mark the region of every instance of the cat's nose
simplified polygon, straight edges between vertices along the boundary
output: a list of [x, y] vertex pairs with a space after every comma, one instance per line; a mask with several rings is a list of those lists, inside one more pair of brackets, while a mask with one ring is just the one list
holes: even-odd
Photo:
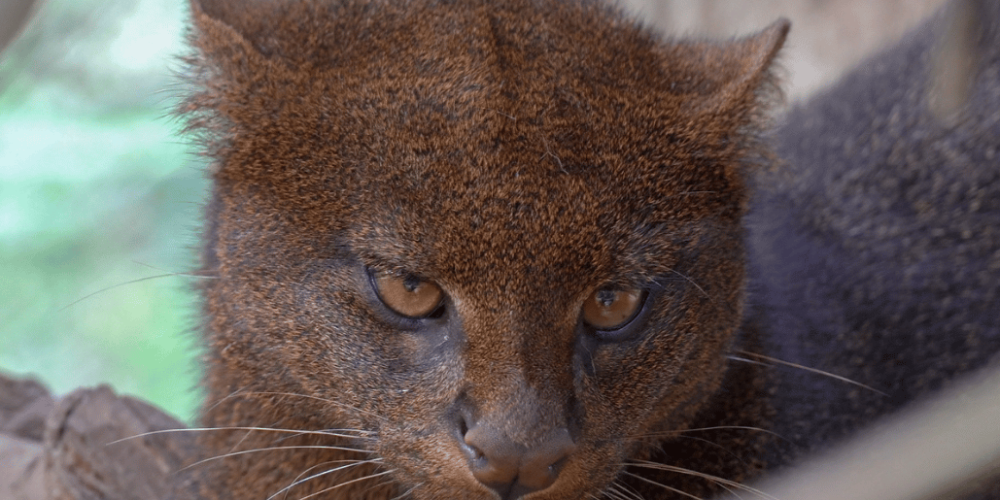
[[488, 425], [477, 425], [466, 432], [464, 438], [465, 448], [470, 457], [470, 465], [473, 475], [483, 484], [497, 492], [503, 500], [514, 500], [533, 492], [542, 490], [552, 485], [556, 480], [562, 465], [576, 447], [567, 428], [556, 429], [539, 445], [529, 448], [518, 444], [509, 439], [504, 433]]

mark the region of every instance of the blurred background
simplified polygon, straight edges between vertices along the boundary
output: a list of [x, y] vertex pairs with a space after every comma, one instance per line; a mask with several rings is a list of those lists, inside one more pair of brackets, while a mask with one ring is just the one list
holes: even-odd
[[[6, 30], [12, 40], [0, 56], [0, 370], [10, 374], [35, 376], [60, 395], [79, 386], [109, 383], [119, 391], [146, 399], [189, 422], [198, 403], [194, 327], [196, 310], [190, 278], [172, 275], [195, 267], [201, 201], [207, 192], [200, 159], [178, 131], [181, 123], [169, 113], [183, 89], [175, 75], [183, 70], [177, 57], [185, 52], [183, 41], [187, 2], [180, 0], [38, 0], [25, 10], [29, 19], [22, 29], [12, 29], [20, 6], [33, 3], [29, 0], [0, 0], [0, 46]], [[937, 8], [943, 0], [689, 0], [634, 0], [624, 3], [631, 12], [671, 33], [728, 37], [759, 29], [783, 14], [794, 21], [783, 60], [789, 100], [793, 102], [817, 90], [886, 41], [894, 39]]]
[[[185, 420], [191, 416], [197, 402], [193, 357], [192, 304], [186, 280], [174, 277], [134, 280], [192, 269], [200, 200], [204, 197], [205, 183], [195, 156], [176, 133], [180, 122], [168, 114], [180, 89], [172, 72], [178, 69], [176, 55], [181, 54], [186, 3], [178, 0], [49, 0], [34, 6], [34, 14], [22, 33], [12, 41], [0, 58], [0, 370], [16, 374], [34, 374], [59, 394], [85, 384], [111, 383], [118, 391], [142, 396]], [[9, 6], [18, 0], [0, 0]]]

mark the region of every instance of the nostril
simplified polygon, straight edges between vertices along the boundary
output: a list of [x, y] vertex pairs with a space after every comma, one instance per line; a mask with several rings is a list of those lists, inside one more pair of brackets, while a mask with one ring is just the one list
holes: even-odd
[[473, 425], [469, 423], [472, 422], [471, 413], [469, 409], [464, 407], [460, 407], [451, 412], [449, 416], [453, 434], [459, 441], [464, 443], [467, 434]]
[[485, 456], [484, 452], [474, 445], [473, 444], [465, 443], [465, 444], [468, 449], [470, 453], [470, 458], [478, 463], [479, 462], [485, 460]]
[[464, 414], [459, 416], [458, 421], [459, 429], [459, 433], [460, 437], [464, 439], [469, 429], [468, 423]]
[[542, 444], [528, 451], [523, 458], [518, 475], [518, 482], [532, 491], [544, 489], [552, 485], [558, 477], [560, 471], [570, 456], [576, 449], [576, 445], [566, 428], [561, 428], [554, 431], [552, 435]]
[[502, 494], [517, 478], [521, 459], [524, 453], [524, 448], [514, 443], [501, 431], [489, 425], [475, 425], [465, 434], [464, 443], [472, 455], [470, 462], [470, 467], [474, 477], [486, 485]]
[[469, 441], [468, 436], [470, 431], [470, 427], [467, 415], [463, 413], [457, 416], [456, 421], [457, 438], [460, 446], [466, 454], [472, 463], [481, 463], [485, 455], [483, 451], [474, 441]]

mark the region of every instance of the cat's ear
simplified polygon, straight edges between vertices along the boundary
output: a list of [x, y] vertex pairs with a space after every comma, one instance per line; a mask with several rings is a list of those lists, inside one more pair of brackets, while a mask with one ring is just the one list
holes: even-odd
[[702, 95], [691, 101], [695, 114], [708, 114], [720, 117], [750, 118], [772, 103], [781, 99], [781, 93], [775, 74], [776, 58], [785, 41], [790, 28], [790, 22], [782, 17], [758, 33], [726, 42], [699, 42], [682, 44], [677, 47], [679, 59], [694, 66], [688, 69], [697, 85], [693, 90]]
[[[190, 0], [192, 24], [188, 39], [196, 51], [186, 59], [189, 66], [187, 75], [193, 90], [182, 102], [178, 110], [187, 120], [187, 130], [200, 136], [204, 142], [208, 155], [224, 160], [230, 153], [231, 142], [247, 124], [257, 123], [272, 111], [252, 97], [262, 94], [260, 89], [277, 89], [273, 83], [287, 76], [287, 66], [270, 52], [268, 34], [280, 18], [277, 14], [290, 3], [286, 0]], [[221, 171], [222, 163], [212, 163], [211, 170]]]
[[217, 65], [224, 69], [228, 66], [241, 66], [252, 65], [266, 59], [267, 47], [264, 38], [269, 31], [273, 31], [274, 27], [267, 24], [277, 19], [276, 15], [284, 2], [280, 0], [190, 0], [194, 31], [193, 36], [193, 43]]

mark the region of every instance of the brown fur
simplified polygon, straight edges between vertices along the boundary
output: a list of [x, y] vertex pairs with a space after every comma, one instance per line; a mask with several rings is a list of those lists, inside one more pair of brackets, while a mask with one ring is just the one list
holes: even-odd
[[[713, 425], [759, 425], [767, 415], [762, 378], [752, 364], [725, 371], [730, 347], [758, 342], [749, 332], [738, 338], [744, 290], [744, 253], [741, 220], [746, 204], [745, 173], [768, 155], [758, 140], [770, 103], [778, 97], [771, 65], [789, 26], [781, 21], [759, 35], [729, 43], [663, 40], [599, 3], [546, 0], [464, 1], [206, 1], [193, 5], [193, 76], [200, 89], [184, 107], [212, 160], [213, 187], [206, 234], [205, 271], [215, 277], [204, 286], [208, 397], [201, 420], [208, 427], [260, 427], [297, 430], [347, 429], [342, 437], [236, 430], [200, 433], [205, 462], [192, 467], [177, 492], [177, 498], [266, 498], [299, 479], [360, 458], [381, 460], [312, 479], [289, 490], [292, 499], [329, 490], [323, 498], [495, 499], [472, 475], [458, 444], [456, 413], [490, 423], [519, 445], [534, 446], [555, 428], [568, 427], [576, 445], [553, 486], [530, 496], [531, 500], [580, 499], [626, 486], [643, 491], [646, 498], [669, 498], [674, 492], [622, 473], [624, 463], [650, 458], [739, 481], [756, 471], [763, 434], [730, 429], [724, 451], [676, 431]], [[438, 283], [448, 295], [443, 319], [413, 322], [396, 317], [379, 302], [368, 281], [365, 267], [412, 272]], [[621, 341], [601, 341], [579, 321], [580, 306], [588, 294], [609, 283], [651, 290], [636, 334]], [[720, 488], [703, 479], [636, 466], [628, 472], [701, 496]], [[292, 446], [339, 446], [360, 452]]]

